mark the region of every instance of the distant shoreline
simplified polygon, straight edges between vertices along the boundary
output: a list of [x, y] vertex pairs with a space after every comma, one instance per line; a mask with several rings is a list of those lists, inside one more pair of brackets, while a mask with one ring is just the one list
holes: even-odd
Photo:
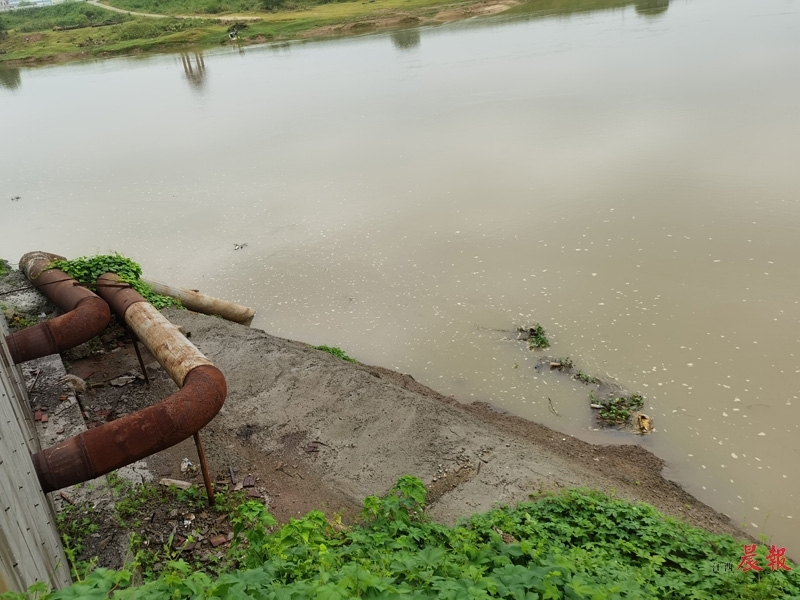
[[[55, 64], [109, 57], [168, 52], [194, 51], [227, 45], [236, 47], [275, 42], [331, 38], [390, 30], [406, 30], [421, 26], [437, 25], [473, 17], [501, 13], [518, 4], [518, 0], [466, 0], [462, 2], [435, 0], [374, 0], [370, 2], [352, 2], [323, 4], [306, 10], [222, 15], [173, 16], [167, 15], [147, 15], [113, 8], [103, 9], [99, 3], [88, 3], [107, 14], [106, 21], [82, 27], [44, 27], [50, 23], [45, 19], [39, 31], [18, 31], [7, 25], [7, 36], [0, 44], [0, 66], [17, 67]], [[114, 22], [120, 13], [124, 14], [124, 22]], [[142, 37], [132, 37], [138, 32]]]

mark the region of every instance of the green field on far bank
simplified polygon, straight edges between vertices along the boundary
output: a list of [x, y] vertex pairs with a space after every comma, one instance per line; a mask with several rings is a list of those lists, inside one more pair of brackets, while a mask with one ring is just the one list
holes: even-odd
[[[668, 0], [529, 0], [520, 4], [517, 0], [347, 0], [335, 2], [324, 0], [110, 0], [107, 4], [125, 11], [160, 14], [161, 18], [142, 16], [109, 10], [85, 2], [69, 1], [46, 7], [21, 8], [0, 13], [0, 64], [18, 65], [160, 51], [175, 51], [229, 44], [243, 44], [292, 40], [301, 37], [326, 37], [365, 33], [374, 30], [434, 24], [507, 9], [532, 16], [566, 15], [583, 11], [616, 9], [633, 6], [639, 14], [659, 14], [668, 8]], [[230, 40], [230, 31], [236, 31], [236, 40]]]

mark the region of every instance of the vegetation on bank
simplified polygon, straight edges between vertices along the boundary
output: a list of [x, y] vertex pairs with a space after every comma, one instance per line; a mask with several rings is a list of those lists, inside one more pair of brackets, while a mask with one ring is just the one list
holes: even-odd
[[0, 41], [0, 63], [33, 62], [130, 53], [143, 50], [176, 47], [189, 44], [203, 34], [206, 25], [220, 30], [219, 34], [224, 36], [224, 28], [217, 23], [209, 24], [192, 19], [150, 19], [114, 12], [82, 2], [66, 2], [58, 5], [36, 8], [26, 8], [0, 13], [0, 22], [4, 22], [7, 30], [6, 40]]
[[[72, 3], [47, 7], [22, 9], [0, 14], [0, 22], [7, 21], [11, 13], [24, 13], [22, 17], [14, 16], [15, 23], [21, 21], [24, 31], [7, 22], [8, 37], [0, 43], [0, 63], [40, 62], [154, 51], [163, 51], [215, 46], [232, 43], [229, 34], [232, 28], [237, 30], [236, 44], [292, 40], [316, 30], [319, 35], [333, 36], [354, 32], [362, 33], [383, 26], [413, 25], [433, 15], [443, 6], [467, 6], [480, 4], [480, 0], [381, 0], [377, 2], [352, 1], [329, 4], [310, 5], [305, 9], [293, 8], [238, 11], [240, 4], [228, 4], [226, 0], [198, 0], [188, 5], [185, 14], [181, 4], [167, 9], [197, 18], [152, 18], [123, 14], [92, 6], [94, 19], [88, 22], [78, 10], [66, 11], [61, 7]], [[231, 16], [225, 21], [225, 14], [244, 15], [246, 20]], [[110, 25], [98, 26], [100, 22], [115, 23]]]
[[659, 14], [668, 7], [668, 0], [522, 0], [428, 0], [109, 0], [107, 4], [124, 10], [165, 15], [171, 18], [152, 18], [111, 11], [79, 1], [68, 1], [58, 5], [17, 9], [0, 13], [0, 63], [20, 64], [156, 51], [181, 50], [232, 43], [229, 34], [233, 28], [238, 32], [235, 43], [242, 44], [361, 33], [387, 27], [394, 28], [437, 23], [480, 14], [490, 3], [513, 7], [512, 12], [535, 17], [570, 14], [584, 11], [623, 8], [631, 5], [642, 15]]
[[333, 347], [322, 345], [320, 346], [313, 346], [313, 348], [326, 352], [336, 357], [349, 362], [353, 363], [357, 363], [357, 361], [351, 357], [350, 357], [340, 348], [335, 346]]
[[290, 3], [289, 9], [295, 9], [301, 6], [306, 7], [328, 3], [317, 0], [302, 0], [298, 1], [290, 0], [113, 0], [110, 4], [116, 7], [135, 12], [170, 15], [211, 15], [256, 13], [275, 10]]
[[23, 8], [0, 13], [0, 18], [5, 24], [6, 28], [22, 33], [29, 33], [58, 28], [65, 29], [88, 27], [97, 27], [131, 20], [131, 17], [123, 13], [117, 13], [83, 2], [63, 2], [65, 3], [39, 8], [35, 7]]
[[49, 268], [56, 268], [63, 271], [83, 285], [90, 288], [95, 288], [97, 284], [97, 278], [106, 273], [114, 273], [123, 281], [127, 283], [150, 303], [158, 309], [169, 307], [180, 307], [180, 302], [174, 298], [157, 294], [145, 283], [141, 280], [142, 270], [140, 265], [132, 260], [117, 253], [106, 255], [97, 255], [90, 257], [81, 257], [71, 260], [59, 260], [52, 263]]
[[[593, 491], [572, 490], [476, 515], [452, 527], [431, 522], [424, 513], [426, 490], [420, 480], [404, 475], [384, 498], [368, 497], [363, 502], [363, 522], [350, 528], [316, 510], [279, 528], [260, 501], [226, 501], [235, 536], [223, 562], [194, 564], [165, 545], [166, 559], [158, 572], [139, 570], [136, 562], [118, 571], [98, 569], [78, 575], [79, 581], [65, 591], [49, 592], [39, 583], [26, 594], [6, 593], [1, 599], [134, 598], [160, 600], [183, 598], [347, 598], [356, 597], [574, 599], [632, 598], [681, 598], [740, 599], [800, 598], [800, 572], [792, 561], [774, 562], [775, 570], [770, 569], [766, 546], [758, 545], [754, 558], [762, 567], [761, 571], [738, 570], [745, 543], [726, 536], [714, 535], [665, 517], [649, 505], [622, 501]], [[128, 497], [125, 514], [146, 519], [151, 507]], [[92, 531], [91, 520], [81, 516], [80, 526], [70, 531]]]

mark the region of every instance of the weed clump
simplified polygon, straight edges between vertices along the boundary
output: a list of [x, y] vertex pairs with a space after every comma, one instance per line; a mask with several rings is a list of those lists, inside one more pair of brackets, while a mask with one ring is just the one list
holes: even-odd
[[611, 397], [601, 401], [597, 402], [592, 392], [589, 396], [592, 402], [591, 406], [599, 410], [599, 418], [605, 423], [611, 425], [619, 425], [627, 423], [633, 414], [644, 406], [644, 402], [643, 397], [638, 394], [633, 394], [629, 396], [621, 396]]
[[600, 379], [595, 376], [590, 375], [583, 372], [580, 369], [574, 376], [575, 379], [587, 385], [591, 384], [600, 383]]
[[357, 361], [349, 356], [340, 348], [335, 346], [333, 347], [322, 345], [320, 346], [313, 346], [314, 349], [320, 350], [328, 353], [336, 357], [349, 362], [353, 363], [357, 363]]
[[32, 326], [38, 324], [38, 320], [32, 316], [19, 311], [16, 307], [1, 303], [0, 304], [0, 312], [2, 312], [7, 322], [9, 327], [12, 332], [27, 328]]
[[558, 359], [551, 361], [550, 366], [551, 370], [554, 370], [570, 372], [574, 366], [572, 359], [569, 356], [564, 358]]
[[519, 335], [518, 339], [526, 340], [528, 343], [529, 349], [533, 350], [546, 348], [550, 346], [550, 342], [546, 335], [543, 327], [538, 322], [535, 326], [526, 328], [522, 327], [518, 328]]

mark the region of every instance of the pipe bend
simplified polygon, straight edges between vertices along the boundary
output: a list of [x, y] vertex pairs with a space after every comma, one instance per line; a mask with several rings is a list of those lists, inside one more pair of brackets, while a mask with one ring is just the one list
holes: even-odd
[[209, 364], [196, 367], [185, 376], [184, 387], [157, 404], [85, 432], [33, 455], [34, 466], [45, 493], [95, 478], [172, 446], [190, 437], [213, 419], [223, 405], [227, 391], [224, 375], [215, 366]]
[[22, 257], [20, 264], [35, 286], [41, 291], [66, 313], [58, 317], [14, 333], [6, 337], [13, 362], [17, 364], [52, 354], [59, 353], [79, 345], [93, 338], [105, 329], [110, 321], [111, 313], [107, 303], [61, 270], [56, 269], [44, 270], [57, 256], [43, 253], [29, 253]]
[[222, 373], [162, 315], [133, 289], [113, 274], [104, 274], [98, 278], [98, 292], [150, 350], [179, 387], [178, 391], [155, 405], [85, 432], [33, 455], [33, 462], [43, 490], [49, 492], [97, 477], [170, 447], [195, 434], [214, 418], [223, 405], [227, 392], [226, 382]]
[[35, 251], [22, 257], [19, 265], [36, 286], [67, 313], [59, 317], [7, 337], [13, 361], [17, 363], [64, 350], [89, 340], [103, 330], [110, 320], [109, 303], [153, 353], [181, 389], [157, 404], [104, 425], [84, 432], [33, 455], [32, 460], [39, 480], [45, 493], [97, 477], [170, 447], [193, 435], [212, 420], [222, 407], [227, 393], [226, 381], [222, 373], [149, 303], [114, 274], [106, 274], [97, 279], [100, 298], [60, 270], [47, 268], [59, 256]]

